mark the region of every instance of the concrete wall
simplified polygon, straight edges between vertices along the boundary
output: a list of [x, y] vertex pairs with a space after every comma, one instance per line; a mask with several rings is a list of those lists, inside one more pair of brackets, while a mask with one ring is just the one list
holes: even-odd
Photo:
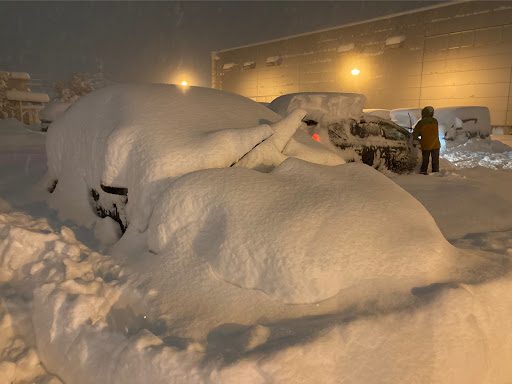
[[[286, 93], [321, 91], [364, 93], [367, 97], [366, 108], [378, 108], [389, 109], [432, 105], [436, 107], [464, 105], [480, 105], [489, 107], [493, 126], [512, 126], [512, 1], [469, 1], [429, 8], [423, 10], [288, 38], [212, 53], [212, 87], [240, 94], [257, 101], [268, 102]], [[270, 66], [266, 59], [279, 56], [280, 62]], [[359, 76], [353, 76], [350, 71], [355, 68], [360, 70]]]

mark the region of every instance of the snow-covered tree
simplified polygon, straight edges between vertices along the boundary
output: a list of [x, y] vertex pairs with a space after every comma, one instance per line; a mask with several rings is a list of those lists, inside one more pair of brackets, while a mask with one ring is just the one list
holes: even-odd
[[9, 72], [1, 71], [0, 72], [0, 118], [4, 118], [7, 114], [9, 106], [9, 103], [6, 97], [7, 84], [10, 76]]
[[63, 102], [73, 102], [94, 90], [94, 87], [87, 74], [80, 74], [74, 73], [71, 80], [67, 82], [63, 81], [59, 81], [54, 84], [54, 89], [57, 93], [59, 100]]

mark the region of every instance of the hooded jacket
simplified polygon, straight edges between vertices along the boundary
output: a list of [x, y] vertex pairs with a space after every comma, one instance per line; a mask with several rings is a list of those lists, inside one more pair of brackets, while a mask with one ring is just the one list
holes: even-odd
[[414, 129], [413, 133], [413, 137], [417, 140], [421, 136], [421, 149], [426, 150], [439, 149], [441, 146], [439, 139], [438, 121], [433, 117], [433, 112], [434, 112], [432, 107], [425, 107], [422, 111], [422, 119], [418, 121]]

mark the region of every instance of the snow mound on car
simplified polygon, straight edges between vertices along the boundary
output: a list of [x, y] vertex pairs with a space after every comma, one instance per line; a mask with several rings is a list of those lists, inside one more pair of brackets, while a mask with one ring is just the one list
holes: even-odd
[[62, 115], [72, 104], [71, 102], [63, 102], [55, 101], [48, 104], [40, 111], [38, 116], [41, 121], [52, 122]]
[[347, 164], [334, 167], [321, 166], [294, 159], [288, 159], [267, 175], [246, 169], [223, 169], [202, 171], [187, 175], [176, 181], [165, 191], [156, 205], [148, 230], [149, 248], [158, 253], [166, 250], [178, 255], [192, 251], [208, 260], [215, 274], [226, 281], [241, 287], [261, 290], [277, 301], [288, 303], [311, 303], [328, 299], [343, 290], [356, 286], [363, 290], [369, 287], [408, 289], [442, 280], [450, 261], [451, 246], [445, 240], [433, 219], [418, 201], [383, 175], [363, 164]]
[[284, 95], [279, 97], [272, 101], [272, 103], [267, 107], [283, 117], [288, 115], [296, 109], [302, 109], [306, 111], [309, 118], [318, 120], [321, 116], [326, 115], [342, 119], [353, 118], [357, 119], [361, 116], [366, 99], [365, 95], [353, 93], [317, 92], [312, 92], [308, 93], [297, 93]]
[[[228, 167], [236, 162], [257, 145], [275, 133], [271, 124], [281, 120], [280, 116], [265, 107], [242, 96], [207, 88], [154, 84], [150, 85], [116, 85], [93, 92], [80, 100], [52, 125], [47, 138], [48, 163], [50, 179], [59, 180], [50, 202], [64, 217], [90, 226], [95, 219], [88, 202], [90, 188], [101, 192], [101, 185], [128, 189], [130, 201], [127, 214], [133, 219], [130, 224], [144, 230], [152, 210], [152, 204], [169, 178], [175, 178], [200, 169]], [[298, 129], [301, 121], [290, 119], [290, 124], [298, 125], [292, 129]]]
[[363, 109], [363, 112], [368, 115], [375, 116], [382, 118], [382, 119], [391, 120], [391, 118], [390, 114], [391, 110], [383, 109]]

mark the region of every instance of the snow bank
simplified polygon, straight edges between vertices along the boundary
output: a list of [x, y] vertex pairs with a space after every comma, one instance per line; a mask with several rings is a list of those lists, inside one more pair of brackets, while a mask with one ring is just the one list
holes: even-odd
[[[150, 316], [151, 297], [162, 297], [163, 291], [144, 296], [133, 287], [141, 285], [108, 257], [92, 251], [76, 240], [72, 231], [65, 227], [54, 233], [44, 222], [16, 212], [0, 215], [0, 271], [11, 271], [2, 280], [17, 288], [2, 299], [0, 346], [8, 344], [0, 375], [7, 380], [59, 384], [59, 380], [44, 370], [43, 365], [68, 383], [89, 384], [101, 382], [132, 384], [144, 382], [159, 383], [227, 383], [292, 382], [296, 381], [334, 383], [342, 376], [350, 383], [415, 381], [419, 378], [432, 383], [452, 383], [458, 381], [473, 384], [488, 382], [505, 384], [512, 373], [509, 362], [512, 355], [510, 320], [512, 305], [503, 299], [512, 288], [512, 277], [508, 275], [478, 284], [464, 283], [441, 284], [413, 289], [414, 297], [389, 300], [386, 305], [360, 302], [358, 306], [330, 309], [328, 301], [308, 306], [309, 316], [290, 316], [302, 306], [280, 304], [283, 319], [276, 321], [262, 320], [248, 325], [234, 324], [228, 320], [237, 313], [219, 312], [223, 327], [207, 329], [208, 337], [200, 340], [182, 339], [176, 335], [158, 336], [162, 318]], [[251, 300], [252, 317], [270, 316], [275, 302], [261, 296], [257, 301]], [[231, 287], [238, 296], [217, 296], [214, 305], [222, 307], [225, 300], [236, 306], [244, 306], [244, 292], [256, 295], [255, 291]], [[191, 284], [182, 288], [191, 310], [200, 302], [190, 301], [190, 294], [195, 295], [202, 285]], [[167, 277], [171, 280], [185, 274], [185, 281], [198, 271], [176, 269]], [[258, 173], [243, 169], [204, 170], [197, 173], [235, 172]], [[210, 274], [205, 289], [213, 282], [231, 286]], [[150, 262], [154, 270], [161, 269], [160, 258]], [[423, 273], [420, 253], [416, 271]], [[288, 159], [280, 168], [301, 161]], [[179, 316], [176, 306], [167, 316]], [[339, 168], [362, 168], [356, 164]], [[412, 266], [406, 262], [399, 270]], [[417, 254], [411, 254], [410, 259], [416, 260]], [[21, 252], [25, 257], [16, 260]], [[485, 275], [485, 267], [478, 272]], [[369, 261], [381, 263], [372, 257]]]
[[156, 205], [148, 231], [150, 249], [160, 253], [170, 246], [175, 254], [187, 253], [190, 248], [209, 260], [215, 273], [226, 281], [245, 288], [262, 290], [276, 300], [288, 303], [310, 303], [325, 300], [350, 287], [410, 287], [428, 284], [440, 280], [450, 264], [449, 247], [431, 217], [421, 205], [384, 176], [366, 165], [350, 164], [334, 167], [325, 167], [290, 158], [268, 175], [248, 170], [229, 169], [197, 172], [183, 177], [168, 187]]
[[347, 119], [349, 118], [360, 119], [366, 99], [365, 95], [352, 93], [329, 93], [311, 92], [309, 93], [301, 93], [289, 94], [281, 96], [272, 101], [268, 107], [275, 112], [283, 117], [288, 116], [294, 109], [302, 109], [306, 111], [308, 118], [318, 121], [322, 115], [327, 115], [341, 119]]
[[[128, 188], [130, 199], [127, 213], [131, 224], [144, 231], [152, 209], [152, 203], [166, 185], [166, 179], [175, 178], [200, 169], [228, 167], [237, 162], [260, 143], [274, 134], [271, 124], [281, 120], [279, 116], [258, 103], [238, 95], [212, 89], [153, 84], [149, 85], [117, 85], [101, 89], [82, 98], [57, 121], [53, 124], [47, 138], [49, 177], [59, 181], [50, 201], [51, 205], [59, 210], [61, 216], [90, 226], [94, 219], [89, 203], [90, 188], [101, 192], [101, 185]], [[292, 117], [280, 126], [296, 125], [284, 130], [289, 132], [287, 140], [301, 124]]]
[[45, 219], [35, 219], [20, 212], [6, 213], [12, 210], [0, 203], [0, 383], [16, 383], [33, 382], [49, 384], [57, 384], [62, 382], [47, 372], [41, 364], [39, 354], [35, 344], [35, 337], [32, 322], [31, 302], [33, 282], [26, 283], [26, 277], [32, 275], [44, 263], [43, 258], [49, 256], [50, 252], [46, 245], [57, 240], [58, 236], [49, 233], [51, 229]]
[[0, 282], [9, 283], [1, 290], [0, 311], [0, 379], [7, 383], [35, 382], [49, 384], [57, 384], [62, 382], [44, 370], [44, 366], [58, 374], [65, 382], [80, 383], [139, 383], [145, 380], [156, 383], [167, 382], [173, 378], [187, 382], [196, 382], [194, 371], [199, 368], [193, 350], [179, 352], [172, 348], [162, 348], [157, 354], [146, 349], [161, 346], [163, 342], [146, 330], [130, 338], [122, 333], [123, 327], [116, 328], [113, 323], [117, 307], [122, 312], [122, 296], [129, 294], [129, 284], [121, 282], [122, 272], [110, 259], [92, 251], [77, 241], [72, 231], [64, 226], [59, 234], [52, 231], [45, 219], [36, 220], [19, 212], [0, 213]]
[[449, 161], [458, 167], [465, 168], [473, 168], [479, 166], [494, 169], [512, 169], [512, 148], [502, 142], [488, 138], [482, 139], [478, 138], [468, 139], [466, 135], [460, 135], [453, 141], [449, 141], [443, 142], [441, 157]]

